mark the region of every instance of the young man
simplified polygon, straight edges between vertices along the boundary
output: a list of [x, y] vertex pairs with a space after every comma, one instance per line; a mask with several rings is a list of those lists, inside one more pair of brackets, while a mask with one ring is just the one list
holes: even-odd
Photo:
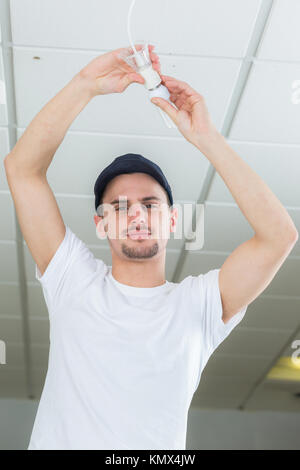
[[[96, 230], [99, 237], [107, 235], [112, 255], [112, 267], [106, 266], [102, 259], [96, 259], [88, 248], [64, 223], [46, 177], [48, 167], [69, 126], [86, 104], [96, 95], [122, 92], [133, 82], [143, 83], [144, 79], [118, 58], [119, 49], [96, 58], [78, 73], [36, 116], [5, 160], [6, 173], [23, 236], [36, 263], [36, 278], [41, 282], [50, 317], [50, 350], [47, 376], [28, 449], [185, 449], [187, 418], [190, 403], [208, 359], [216, 348], [242, 319], [248, 306], [269, 284], [290, 252], [299, 235], [286, 210], [262, 180], [230, 147], [211, 122], [203, 97], [187, 84], [170, 77], [162, 76], [176, 108], [161, 98], [157, 103], [173, 120], [184, 137], [204, 154], [220, 174], [256, 234], [237, 247], [220, 268], [195, 276], [189, 276], [179, 283], [165, 281], [166, 234], [175, 230], [177, 215], [173, 203], [171, 190], [160, 168], [148, 159], [136, 154], [128, 154], [117, 158], [99, 176], [95, 185]], [[149, 47], [154, 67], [160, 73], [159, 59]]]

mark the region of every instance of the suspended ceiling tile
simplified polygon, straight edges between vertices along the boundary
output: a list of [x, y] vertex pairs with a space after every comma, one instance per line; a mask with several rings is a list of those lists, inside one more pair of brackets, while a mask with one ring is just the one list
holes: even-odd
[[182, 253], [178, 250], [173, 250], [171, 251], [167, 250], [166, 255], [166, 266], [165, 275], [166, 279], [170, 282], [172, 282], [176, 267], [180, 257], [180, 253]]
[[270, 357], [260, 356], [250, 357], [241, 357], [238, 355], [231, 355], [213, 354], [208, 361], [202, 374], [202, 378], [206, 377], [223, 376], [233, 376], [242, 377], [246, 380], [257, 380], [271, 364], [271, 360]]
[[5, 222], [0, 225], [0, 240], [15, 240], [15, 228], [14, 207], [13, 200], [10, 193], [4, 194], [6, 193], [0, 193], [0, 213], [2, 218]]
[[[283, 386], [281, 390], [279, 386], [276, 386], [267, 382], [264, 382], [257, 388], [246, 403], [245, 410], [250, 411], [255, 411], [253, 410], [262, 411], [264, 410], [269, 411], [274, 411], [295, 412], [299, 414], [300, 410], [300, 399], [293, 394], [297, 392], [296, 391], [300, 392], [300, 386], [296, 386], [294, 392], [287, 390]], [[297, 437], [297, 442], [299, 442], [298, 435]], [[293, 448], [293, 445], [290, 447]]]
[[0, 47], [0, 125], [7, 125], [8, 121], [7, 109], [6, 90], [4, 74], [4, 71], [2, 47]]
[[30, 338], [32, 345], [48, 345], [49, 343], [49, 319], [40, 318], [36, 317], [31, 317], [30, 322]]
[[35, 398], [38, 399], [40, 398], [45, 382], [47, 371], [47, 366], [42, 366], [44, 367], [37, 367], [33, 368], [33, 372], [34, 392]]
[[[227, 140], [229, 144], [233, 149], [264, 181], [281, 202], [285, 206], [299, 206], [300, 196], [299, 173], [300, 175], [300, 146], [271, 145], [267, 144], [245, 143]], [[220, 175], [216, 171], [207, 198], [208, 202], [236, 202]]]
[[281, 354], [281, 356], [290, 356], [299, 360], [300, 356], [300, 320], [298, 317], [298, 323], [294, 331], [295, 334], [291, 336], [284, 351]]
[[[204, 244], [202, 250], [213, 251], [227, 251], [231, 252], [239, 245], [253, 236], [255, 232], [237, 205], [232, 206], [209, 202], [205, 204], [204, 217]], [[299, 233], [300, 233], [300, 206], [299, 209], [288, 209], [287, 211], [289, 214]], [[300, 256], [300, 242], [298, 241], [294, 246], [289, 256]]]
[[8, 284], [0, 284], [0, 297], [1, 301], [0, 306], [0, 319], [2, 315], [3, 316], [21, 316], [20, 292], [19, 286], [18, 284], [14, 285]]
[[40, 368], [47, 368], [48, 366], [49, 352], [49, 344], [41, 345], [42, 344], [38, 345], [32, 345], [31, 352], [32, 361], [32, 365], [35, 369], [35, 367]]
[[40, 284], [39, 284], [37, 280], [35, 284], [27, 283], [28, 297], [29, 313], [30, 317], [40, 317], [46, 319], [48, 318], [48, 311]]
[[212, 269], [221, 268], [222, 265], [227, 257], [227, 255], [221, 254], [216, 254], [197, 252], [187, 252], [186, 255], [185, 262], [182, 264], [181, 269], [180, 279], [182, 279], [189, 275], [194, 275], [194, 276], [205, 273]]
[[300, 56], [299, 46], [300, 38], [299, 26], [300, 8], [299, 0], [277, 0], [273, 5], [272, 11], [257, 55], [259, 59], [267, 60], [300, 61]]
[[22, 342], [22, 321], [21, 317], [7, 317], [1, 316], [0, 319], [0, 339], [6, 343], [12, 342], [14, 343], [18, 342]]
[[300, 102], [294, 105], [293, 98], [293, 92], [292, 85], [294, 81], [300, 74], [300, 63], [257, 63], [252, 67], [249, 79], [236, 114], [230, 134], [230, 139], [262, 142], [292, 144], [300, 144], [299, 123]]
[[16, 245], [15, 242], [0, 242], [0, 257], [1, 261], [0, 266], [0, 282], [18, 282], [17, 259]]
[[[83, 67], [96, 56], [86, 52], [21, 48], [14, 47], [14, 57], [15, 79], [17, 122], [19, 127], [26, 127], [43, 106], [61, 90], [72, 78]], [[178, 129], [168, 129], [162, 120], [157, 107], [150, 102], [147, 91], [144, 86], [135, 83], [129, 86], [125, 92], [97, 96], [89, 102], [70, 126], [70, 130], [91, 131], [105, 133], [125, 133], [161, 136], [182, 137]], [[204, 96], [214, 124], [220, 129], [239, 71], [241, 62], [237, 60], [226, 59], [178, 57], [175, 65], [173, 57], [165, 57], [162, 63], [162, 74], [170, 75], [187, 82], [195, 89]], [[220, 86], [220, 77], [222, 77], [222, 86]], [[40, 57], [39, 61], [33, 57]]]
[[[17, 344], [18, 343], [13, 343], [7, 342], [6, 345], [6, 363], [5, 367], [8, 366], [8, 367], [12, 366], [15, 367], [15, 366], [24, 368], [25, 366], [24, 350], [24, 346], [21, 342]], [[4, 366], [0, 366], [1, 369]]]
[[226, 251], [231, 252], [239, 245], [253, 236], [254, 232], [252, 228], [237, 205], [233, 206], [220, 205], [206, 202], [204, 210], [204, 244], [201, 250], [214, 251]]
[[238, 354], [241, 356], [246, 355], [252, 355], [267, 356], [270, 358], [274, 357], [282, 348], [290, 336], [290, 330], [283, 330], [279, 331], [273, 330], [262, 330], [258, 328], [253, 329], [247, 328], [243, 326], [236, 327], [224, 341], [219, 346], [216, 351], [221, 354]]
[[299, 281], [300, 263], [300, 259], [294, 258], [287, 258], [267, 288], [265, 289], [264, 294], [268, 295], [272, 294], [281, 295], [299, 296]]
[[194, 394], [191, 404], [191, 406], [196, 406], [202, 408], [238, 408], [238, 407], [253, 385], [253, 381], [249, 380], [242, 380], [238, 377], [232, 377], [217, 376], [213, 377], [201, 377], [199, 386]]
[[[244, 55], [250, 38], [261, 1], [257, 0], [228, 0], [224, 3], [220, 0], [190, 0], [188, 9], [183, 9], [181, 0], [163, 1], [155, 0], [145, 17], [145, 1], [136, 2], [131, 16], [131, 32], [135, 42], [141, 38], [148, 39], [154, 42], [161, 53], [183, 54], [187, 52], [191, 54], [240, 57]], [[58, 0], [43, 0], [43, 5], [37, 0], [26, 0], [26, 6], [22, 0], [11, 0], [12, 33], [14, 43], [26, 45], [96, 49], [113, 49], [129, 46], [129, 40], [127, 30], [127, 20], [130, 3], [117, 0], [112, 0], [103, 7], [102, 3], [97, 0], [66, 0], [62, 3]]]
[[284, 298], [271, 298], [265, 297], [263, 293], [248, 306], [247, 313], [243, 319], [243, 327], [250, 327], [267, 329], [271, 327], [277, 330], [285, 330], [290, 329], [292, 332], [300, 323], [299, 313], [300, 311], [300, 299]]
[[[196, 147], [191, 145], [184, 139], [156, 139], [151, 137], [131, 136], [109, 136], [93, 134], [79, 134], [71, 132], [67, 134], [57, 151], [47, 173], [47, 178], [53, 191], [59, 193], [89, 195], [94, 199], [94, 184], [101, 171], [117, 157], [129, 153], [141, 154], [159, 165], [164, 173], [172, 189], [174, 203], [181, 200], [194, 201], [198, 199], [209, 163]], [[24, 130], [19, 129], [17, 138], [20, 138]], [[185, 178], [181, 177], [184, 173]]]
[[20, 367], [16, 367], [0, 366], [0, 397], [2, 398], [6, 397], [13, 398], [23, 398], [27, 396], [25, 374], [25, 369]]

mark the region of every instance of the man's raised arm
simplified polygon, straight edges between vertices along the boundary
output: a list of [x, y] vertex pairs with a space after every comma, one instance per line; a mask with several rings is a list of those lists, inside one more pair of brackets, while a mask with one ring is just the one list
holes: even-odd
[[[42, 275], [65, 236], [65, 226], [53, 193], [48, 183], [46, 176], [47, 170], [70, 125], [80, 112], [94, 96], [112, 93], [121, 93], [132, 83], [144, 83], [144, 79], [118, 57], [122, 49], [117, 49], [94, 59], [77, 74], [71, 80], [56, 96], [49, 101], [35, 117], [4, 161], [6, 174], [21, 230], [28, 247]], [[150, 57], [158, 72], [160, 68], [158, 56], [152, 52], [154, 46], [149, 46]], [[137, 50], [142, 46], [136, 45]]]

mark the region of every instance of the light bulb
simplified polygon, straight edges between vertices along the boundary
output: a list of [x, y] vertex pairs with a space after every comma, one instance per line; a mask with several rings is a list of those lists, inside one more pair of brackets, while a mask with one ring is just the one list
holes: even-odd
[[[158, 72], [153, 69], [149, 53], [148, 42], [141, 40], [136, 43], [143, 46], [141, 49], [135, 52], [132, 47], [127, 48], [119, 53], [119, 57], [123, 60], [132, 68], [145, 79], [144, 85], [149, 92], [149, 97], [150, 101], [154, 97], [161, 97], [168, 101], [173, 107], [173, 105], [169, 99], [170, 95], [168, 89], [161, 83], [162, 81]], [[164, 121], [168, 128], [176, 128], [176, 126], [170, 117], [158, 107], [158, 109]]]
[[119, 57], [122, 59], [132, 68], [138, 73], [144, 77], [145, 81], [144, 86], [149, 90], [151, 90], [158, 86], [161, 82], [161, 78], [157, 71], [152, 68], [152, 63], [150, 59], [149, 53], [148, 42], [140, 41], [139, 43], [137, 40], [138, 45], [142, 45], [142, 48], [136, 52], [130, 47], [120, 52]]

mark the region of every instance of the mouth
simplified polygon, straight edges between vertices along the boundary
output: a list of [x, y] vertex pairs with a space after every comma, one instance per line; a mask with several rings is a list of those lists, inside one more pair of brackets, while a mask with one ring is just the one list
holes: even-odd
[[134, 240], [143, 239], [149, 239], [150, 237], [150, 231], [146, 230], [142, 230], [138, 231], [132, 231], [127, 233], [128, 237]]

